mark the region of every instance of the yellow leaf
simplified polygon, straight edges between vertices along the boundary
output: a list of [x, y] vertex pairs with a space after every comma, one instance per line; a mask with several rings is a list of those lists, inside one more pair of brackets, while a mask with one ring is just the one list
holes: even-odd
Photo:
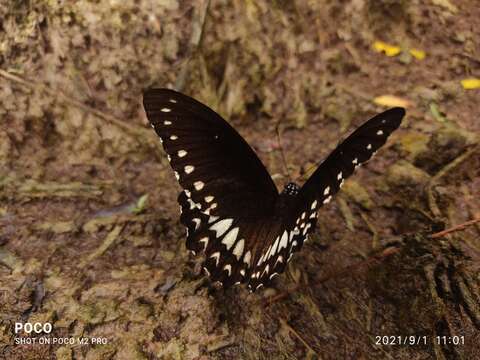
[[426, 53], [422, 50], [417, 49], [413, 48], [409, 50], [410, 54], [414, 57], [419, 60], [423, 60], [426, 56]]
[[469, 79], [465, 79], [461, 80], [461, 83], [464, 89], [470, 90], [471, 89], [476, 89], [480, 88], [480, 79], [478, 78], [467, 78]]
[[373, 99], [373, 102], [378, 105], [390, 107], [395, 107], [397, 106], [406, 108], [412, 105], [408, 100], [395, 96], [391, 95], [383, 95], [377, 97]]
[[381, 41], [375, 41], [373, 44], [373, 49], [378, 52], [384, 52], [386, 55], [391, 57], [399, 54], [401, 50], [400, 47], [394, 46]]

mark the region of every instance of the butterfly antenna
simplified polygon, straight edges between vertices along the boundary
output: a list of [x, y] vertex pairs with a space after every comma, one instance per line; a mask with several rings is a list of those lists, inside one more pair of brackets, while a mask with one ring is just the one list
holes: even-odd
[[319, 165], [319, 162], [308, 167], [303, 174], [298, 176], [295, 180], [301, 179], [302, 182], [307, 180], [313, 173], [315, 170]]
[[289, 181], [293, 180], [292, 179], [287, 163], [286, 158], [282, 144], [281, 139], [280, 127], [281, 123], [281, 119], [277, 122], [276, 127], [276, 129], [277, 139], [279, 146], [283, 164], [283, 166], [287, 174]]

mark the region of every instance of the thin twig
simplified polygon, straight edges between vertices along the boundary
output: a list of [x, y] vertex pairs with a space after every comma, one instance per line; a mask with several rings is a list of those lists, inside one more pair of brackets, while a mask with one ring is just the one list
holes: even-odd
[[306, 348], [312, 353], [318, 356], [317, 352], [300, 336], [297, 331], [284, 320], [282, 319], [280, 319], [280, 321], [285, 328], [301, 341]]
[[44, 84], [39, 84], [29, 80], [26, 80], [18, 76], [4, 70], [0, 69], [0, 76], [29, 88], [35, 91], [42, 90], [53, 97], [62, 101], [67, 104], [74, 106], [94, 115], [122, 129], [127, 133], [128, 133], [138, 140], [142, 144], [147, 143], [154, 148], [158, 148], [158, 142], [155, 137], [153, 132], [147, 129], [134, 124], [127, 123], [101, 111], [86, 105], [66, 94], [63, 91], [55, 90]]
[[463, 230], [469, 226], [480, 222], [480, 218], [476, 219], [474, 219], [463, 223], [444, 230], [433, 234], [432, 233], [431, 238], [437, 238], [442, 237], [451, 233], [458, 231]]

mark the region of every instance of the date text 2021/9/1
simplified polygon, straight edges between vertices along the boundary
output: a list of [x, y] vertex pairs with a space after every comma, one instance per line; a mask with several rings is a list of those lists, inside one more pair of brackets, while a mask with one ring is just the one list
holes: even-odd
[[[389, 346], [398, 345], [407, 345], [411, 346], [418, 345], [428, 345], [430, 341], [428, 336], [409, 335], [405, 336], [399, 335], [376, 335], [375, 338], [375, 345], [385, 345]], [[465, 345], [465, 336], [435, 336], [434, 336], [431, 341], [438, 345]]]

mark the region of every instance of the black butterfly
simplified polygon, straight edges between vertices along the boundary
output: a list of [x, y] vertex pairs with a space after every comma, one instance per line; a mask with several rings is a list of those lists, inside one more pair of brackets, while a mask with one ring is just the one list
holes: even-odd
[[398, 128], [405, 113], [403, 108], [393, 108], [376, 116], [362, 125], [332, 152], [300, 189], [295, 183], [288, 183], [280, 195], [265, 167], [243, 138], [218, 114], [206, 106], [187, 96], [169, 89], [152, 89], [145, 92], [143, 101], [148, 119], [160, 138], [176, 177], [183, 189], [178, 198], [181, 209], [181, 221], [187, 228], [187, 248], [195, 253], [205, 251], [204, 271], [214, 281], [219, 281], [226, 287], [236, 284], [244, 283], [253, 291], [270, 282], [275, 275], [283, 272], [293, 253], [300, 250], [309, 233], [315, 229], [318, 208], [329, 202], [355, 168], [368, 160], [383, 145], [390, 134]]

